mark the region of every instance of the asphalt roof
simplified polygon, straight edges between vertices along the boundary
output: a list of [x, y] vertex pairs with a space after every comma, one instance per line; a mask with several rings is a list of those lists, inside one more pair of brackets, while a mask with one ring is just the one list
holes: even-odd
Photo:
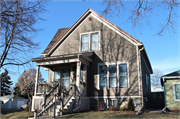
[[167, 74], [161, 77], [170, 76], [180, 76], [180, 70], [177, 70], [177, 71]]
[[60, 40], [62, 40], [60, 38], [62, 37], [69, 28], [63, 28], [59, 29], [49, 44], [42, 54], [44, 54], [48, 53], [51, 48]]

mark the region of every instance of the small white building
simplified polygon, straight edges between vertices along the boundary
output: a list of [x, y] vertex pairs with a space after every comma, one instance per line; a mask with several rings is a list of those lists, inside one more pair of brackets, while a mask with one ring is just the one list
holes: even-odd
[[165, 89], [161, 86], [152, 86], [151, 84], [151, 92], [163, 92], [164, 90]]
[[16, 95], [4, 95], [6, 96], [1, 96], [0, 98], [1, 104], [1, 108], [14, 109], [20, 109], [22, 105], [27, 104], [28, 99], [26, 99], [22, 97], [20, 97]]

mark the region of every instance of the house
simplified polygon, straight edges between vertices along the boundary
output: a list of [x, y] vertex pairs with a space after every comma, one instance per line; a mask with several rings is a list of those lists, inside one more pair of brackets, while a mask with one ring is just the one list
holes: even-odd
[[[61, 112], [65, 113], [86, 110], [92, 109], [97, 110], [105, 110], [112, 106], [117, 106], [118, 108], [127, 106], [128, 99], [132, 98], [136, 106], [135, 110], [139, 110], [141, 107], [145, 107], [147, 102], [147, 97], [150, 93], [151, 89], [150, 82], [150, 74], [152, 74], [152, 68], [145, 49], [143, 43], [142, 43], [115, 25], [91, 9], [89, 9], [69, 28], [65, 28], [59, 29], [54, 37], [42, 54], [39, 54], [43, 57], [33, 59], [30, 61], [36, 62], [37, 66], [36, 82], [35, 87], [35, 93], [33, 97], [33, 101], [32, 110], [39, 109], [43, 106], [39, 106], [40, 103], [46, 106], [42, 109], [45, 110], [56, 104], [53, 102], [58, 102], [58, 106], [56, 108], [56, 113]], [[38, 83], [38, 74], [40, 66], [48, 70], [48, 84], [42, 84]], [[53, 93], [57, 94], [53, 100]], [[48, 103], [50, 99], [52, 103]], [[48, 96], [51, 95], [51, 98]]]
[[172, 109], [179, 109], [180, 99], [180, 70], [173, 72], [165, 75], [161, 77], [161, 85], [164, 86], [164, 92], [165, 108], [163, 109], [167, 108], [171, 110]]
[[16, 95], [4, 95], [6, 96], [1, 96], [0, 98], [1, 104], [1, 108], [10, 109], [20, 109], [22, 105], [27, 104], [28, 99], [26, 99], [22, 97], [20, 97]]

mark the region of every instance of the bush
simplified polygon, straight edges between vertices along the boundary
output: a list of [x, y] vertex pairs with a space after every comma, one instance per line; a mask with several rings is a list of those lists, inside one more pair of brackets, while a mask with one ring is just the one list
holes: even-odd
[[128, 111], [127, 108], [120, 108], [119, 111]]
[[127, 110], [130, 111], [134, 111], [135, 110], [134, 103], [132, 98], [129, 98]]

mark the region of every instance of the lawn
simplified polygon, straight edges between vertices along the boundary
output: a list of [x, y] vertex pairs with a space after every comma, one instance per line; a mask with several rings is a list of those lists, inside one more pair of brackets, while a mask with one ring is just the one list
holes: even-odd
[[34, 113], [33, 112], [21, 111], [22, 112], [17, 112], [5, 114], [0, 117], [2, 118], [26, 118], [34, 116]]
[[[179, 112], [169, 112], [166, 114], [161, 114], [160, 112], [158, 113], [149, 113], [145, 112], [141, 114], [138, 116], [135, 115], [135, 112], [121, 112], [117, 111], [113, 112], [105, 111], [100, 112], [90, 111], [91, 112], [86, 112], [76, 113], [68, 114], [56, 117], [57, 118], [180, 118]], [[21, 112], [16, 112], [3, 115], [1, 118], [26, 118], [31, 117], [33, 116], [33, 112], [29, 112], [23, 111]]]
[[112, 112], [106, 111], [102, 112], [98, 112], [90, 111], [92, 112], [88, 112], [76, 113], [64, 115], [57, 117], [55, 118], [180, 118], [179, 112], [168, 112], [167, 114], [155, 113], [149, 113], [145, 112], [141, 114], [138, 116], [135, 115], [135, 112]]

